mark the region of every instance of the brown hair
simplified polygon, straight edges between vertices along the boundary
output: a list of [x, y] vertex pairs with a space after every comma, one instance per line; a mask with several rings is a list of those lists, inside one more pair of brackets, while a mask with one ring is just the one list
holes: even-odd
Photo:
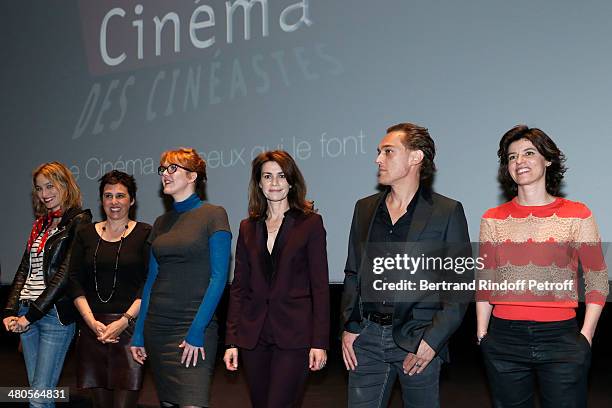
[[498, 179], [507, 197], [511, 198], [517, 195], [518, 188], [508, 171], [508, 150], [511, 143], [523, 139], [530, 141], [542, 156], [552, 164], [546, 168], [546, 189], [548, 193], [554, 196], [561, 196], [561, 187], [564, 174], [567, 169], [564, 164], [566, 160], [565, 156], [548, 135], [538, 128], [530, 128], [525, 125], [516, 125], [505, 133], [502, 137], [499, 143], [499, 148], [497, 153], [499, 160]]
[[54, 161], [41, 164], [32, 172], [32, 192], [33, 206], [36, 216], [38, 217], [46, 214], [48, 210], [38, 197], [36, 191], [36, 179], [38, 175], [42, 175], [48, 179], [58, 190], [61, 196], [61, 209], [64, 211], [70, 208], [81, 208], [82, 203], [80, 190], [72, 173], [66, 166], [59, 162]]
[[405, 147], [411, 150], [419, 150], [423, 152], [424, 156], [420, 170], [420, 181], [426, 181], [432, 178], [436, 170], [436, 167], [434, 162], [435, 154], [435, 144], [428, 131], [428, 129], [411, 123], [400, 123], [387, 128], [387, 134], [393, 132], [402, 132], [403, 134], [402, 142]]
[[197, 178], [195, 184], [195, 191], [201, 199], [204, 199], [204, 189], [207, 178], [206, 171], [206, 163], [197, 152], [194, 148], [180, 147], [175, 150], [168, 150], [163, 152], [160, 159], [160, 164], [169, 163], [169, 164], [174, 163], [186, 168], [193, 172], [197, 172]]
[[267, 216], [267, 200], [259, 186], [261, 179], [262, 168], [265, 163], [271, 161], [276, 162], [281, 168], [290, 187], [287, 198], [291, 209], [296, 209], [300, 211], [304, 214], [309, 214], [315, 212], [313, 202], [306, 199], [307, 188], [302, 174], [291, 155], [285, 151], [279, 150], [261, 152], [252, 162], [252, 167], [251, 178], [249, 184], [249, 202], [248, 209], [250, 219], [258, 219]]

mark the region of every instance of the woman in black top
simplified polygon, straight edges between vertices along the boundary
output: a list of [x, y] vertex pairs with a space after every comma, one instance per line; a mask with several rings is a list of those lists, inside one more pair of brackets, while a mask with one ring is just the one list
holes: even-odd
[[151, 229], [150, 225], [134, 221], [130, 217], [136, 196], [136, 186], [133, 176], [114, 170], [104, 175], [100, 180], [100, 197], [106, 220], [77, 230], [70, 270], [71, 280], [71, 295], [83, 319], [77, 344], [78, 363], [77, 372], [77, 387], [91, 389], [95, 407], [137, 407], [138, 392], [142, 384], [142, 367], [132, 360], [129, 348], [134, 318], [138, 315], [140, 307], [140, 291], [146, 275], [149, 248], [146, 241]]

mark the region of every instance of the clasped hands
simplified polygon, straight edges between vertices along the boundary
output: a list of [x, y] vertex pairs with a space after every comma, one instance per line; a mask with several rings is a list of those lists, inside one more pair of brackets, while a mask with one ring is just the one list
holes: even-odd
[[106, 325], [101, 322], [97, 320], [93, 319], [87, 322], [89, 328], [93, 331], [97, 338], [97, 340], [104, 344], [109, 343], [118, 343], [120, 334], [128, 327], [129, 323], [126, 318], [122, 317]]
[[18, 317], [16, 316], [10, 316], [3, 319], [3, 323], [6, 330], [10, 332], [17, 333], [22, 333], [30, 329], [29, 328], [30, 322], [23, 316]]

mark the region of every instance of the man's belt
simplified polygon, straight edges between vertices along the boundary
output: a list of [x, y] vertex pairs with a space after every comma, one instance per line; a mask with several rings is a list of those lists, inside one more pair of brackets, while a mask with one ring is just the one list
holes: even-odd
[[365, 317], [366, 319], [370, 321], [378, 324], [384, 326], [392, 325], [393, 318], [393, 314], [391, 313], [368, 312], [366, 312]]

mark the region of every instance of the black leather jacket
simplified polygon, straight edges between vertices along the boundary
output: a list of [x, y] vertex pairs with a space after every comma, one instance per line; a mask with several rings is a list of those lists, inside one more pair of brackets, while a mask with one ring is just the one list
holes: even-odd
[[[71, 256], [71, 250], [76, 230], [79, 225], [90, 223], [93, 218], [90, 210], [71, 208], [65, 212], [58, 226], [58, 232], [48, 238], [45, 244], [43, 258], [43, 271], [46, 288], [40, 296], [33, 302], [25, 316], [31, 324], [43, 317], [51, 308], [55, 306], [61, 323], [65, 325], [75, 322], [76, 312], [72, 301], [66, 294], [69, 278], [68, 268]], [[11, 316], [16, 316], [19, 308], [19, 299], [21, 291], [28, 277], [30, 269], [30, 252], [26, 249], [14, 278], [5, 308], [3, 312], [4, 317]]]

